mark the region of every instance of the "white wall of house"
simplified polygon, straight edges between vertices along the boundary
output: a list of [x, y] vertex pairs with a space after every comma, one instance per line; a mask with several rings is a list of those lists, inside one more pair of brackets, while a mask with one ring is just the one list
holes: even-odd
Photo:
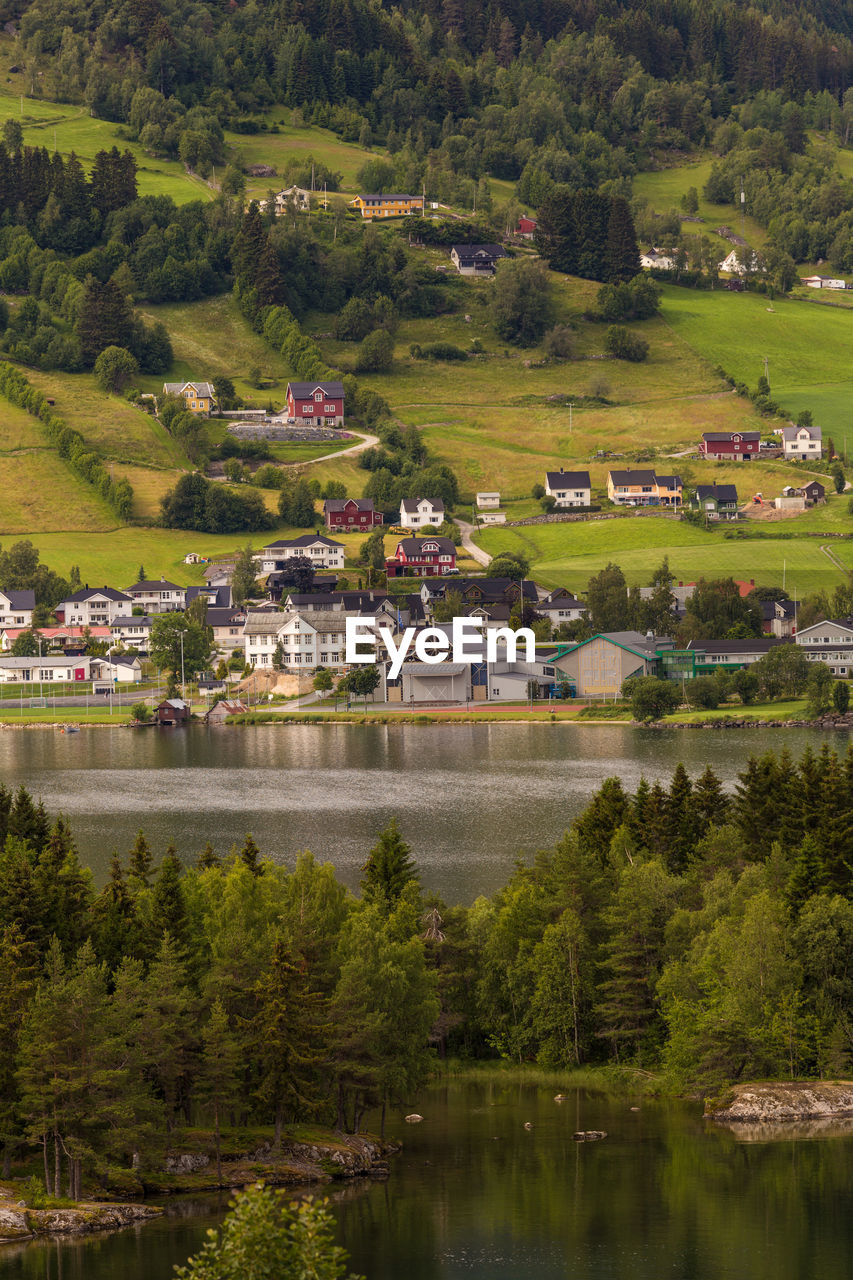
[[133, 603], [128, 595], [121, 600], [114, 600], [105, 595], [97, 594], [81, 601], [64, 601], [57, 608], [62, 612], [65, 626], [83, 626], [110, 625], [114, 619], [130, 611]]

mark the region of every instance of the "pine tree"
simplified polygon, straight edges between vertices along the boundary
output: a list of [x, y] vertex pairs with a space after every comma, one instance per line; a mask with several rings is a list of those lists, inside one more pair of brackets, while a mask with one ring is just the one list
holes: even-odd
[[209, 840], [199, 854], [196, 863], [196, 867], [200, 870], [205, 870], [221, 866], [221, 861], [217, 855], [212, 844]]
[[245, 838], [244, 843], [239, 855], [240, 861], [251, 871], [254, 876], [259, 876], [263, 874], [263, 867], [260, 861], [260, 852], [257, 845], [254, 840], [252, 834], [248, 833]]
[[140, 1023], [141, 1043], [147, 1073], [163, 1103], [167, 1131], [171, 1131], [176, 1121], [179, 1107], [188, 1097], [190, 1077], [193, 1059], [191, 1041], [187, 1034], [187, 1025], [193, 1004], [180, 951], [171, 935], [167, 932], [162, 935], [159, 948], [144, 983], [144, 1012]]
[[223, 1113], [236, 1104], [240, 1090], [239, 1073], [241, 1056], [237, 1041], [230, 1027], [227, 1013], [221, 1000], [217, 999], [212, 1006], [209, 1019], [202, 1029], [202, 1049], [197, 1080], [197, 1091], [213, 1112], [217, 1175], [217, 1184], [222, 1186], [221, 1149], [221, 1120]]
[[398, 902], [406, 883], [418, 880], [416, 865], [410, 855], [411, 850], [400, 834], [396, 818], [392, 818], [391, 822], [380, 834], [379, 839], [362, 868], [363, 873], [360, 885], [365, 900], [381, 904], [391, 910]]
[[148, 844], [141, 829], [129, 853], [129, 876], [142, 888], [147, 888], [153, 864], [153, 858]]
[[693, 789], [693, 802], [699, 825], [698, 835], [703, 836], [710, 828], [724, 825], [727, 821], [730, 804], [729, 798], [723, 790], [722, 784], [709, 764], [695, 783]]
[[2, 1154], [1, 1177], [9, 1178], [12, 1146], [18, 1133], [18, 1091], [15, 1073], [20, 1029], [34, 989], [38, 972], [35, 948], [27, 941], [17, 925], [8, 925], [0, 931], [0, 1147]]
[[253, 1041], [259, 1078], [256, 1094], [270, 1109], [274, 1117], [276, 1148], [280, 1146], [283, 1120], [286, 1112], [294, 1118], [313, 1113], [320, 1103], [319, 1072], [328, 1055], [327, 1041], [329, 1032], [325, 999], [312, 988], [304, 961], [296, 961], [282, 938], [278, 936], [274, 942], [269, 963], [252, 990], [257, 1010], [247, 1026]]
[[633, 219], [627, 201], [621, 197], [614, 197], [610, 203], [605, 256], [605, 280], [615, 284], [629, 281], [640, 273], [640, 259]]
[[821, 891], [826, 883], [824, 864], [820, 848], [817, 841], [813, 835], [807, 834], [803, 840], [793, 865], [785, 890], [785, 901], [792, 915], [798, 915], [805, 903], [812, 895]]
[[172, 844], [167, 847], [153, 886], [148, 942], [152, 952], [157, 949], [164, 934], [168, 933], [174, 947], [186, 958], [189, 939], [187, 910], [181, 878], [183, 873], [183, 866]]
[[92, 905], [91, 912], [91, 935], [96, 952], [111, 973], [119, 966], [123, 957], [135, 954], [139, 945], [139, 922], [134, 898], [129, 891], [124, 878], [124, 873], [118, 855], [114, 853], [111, 860], [109, 880]]

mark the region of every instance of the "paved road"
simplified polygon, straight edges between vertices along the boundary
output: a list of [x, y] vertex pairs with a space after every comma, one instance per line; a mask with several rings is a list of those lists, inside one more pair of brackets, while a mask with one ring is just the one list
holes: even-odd
[[455, 516], [455, 521], [462, 534], [462, 546], [472, 557], [475, 561], [483, 567], [488, 567], [493, 557], [473, 542], [472, 537], [474, 526]]

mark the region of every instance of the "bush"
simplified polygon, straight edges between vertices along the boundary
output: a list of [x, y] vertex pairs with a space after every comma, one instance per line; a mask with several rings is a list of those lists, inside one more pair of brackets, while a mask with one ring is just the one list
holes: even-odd
[[623, 696], [630, 697], [632, 714], [635, 719], [641, 721], [657, 720], [675, 711], [681, 702], [681, 690], [675, 683], [652, 676], [633, 678], [623, 684]]
[[356, 367], [359, 372], [389, 372], [393, 365], [393, 355], [394, 347], [393, 340], [389, 332], [384, 329], [376, 329], [365, 337], [359, 348], [357, 356]]
[[433, 361], [464, 361], [468, 359], [468, 353], [453, 344], [446, 342], [433, 342], [421, 348], [421, 358]]
[[546, 355], [556, 359], [569, 359], [573, 354], [574, 338], [571, 328], [564, 324], [558, 324], [546, 334], [543, 345]]
[[545, 495], [545, 489], [543, 485], [537, 482], [532, 486], [531, 495], [534, 499], [541, 500]]
[[131, 707], [131, 718], [136, 721], [144, 723], [151, 719], [152, 713], [151, 709], [146, 702], [140, 701], [135, 703]]
[[712, 676], [699, 676], [687, 682], [685, 686], [686, 698], [689, 705], [694, 708], [707, 709], [714, 709], [718, 707], [720, 702], [720, 690], [717, 682]]
[[641, 362], [647, 359], [650, 345], [643, 339], [635, 335], [630, 334], [624, 326], [611, 325], [607, 331], [605, 339], [606, 352], [616, 358], [632, 362]]

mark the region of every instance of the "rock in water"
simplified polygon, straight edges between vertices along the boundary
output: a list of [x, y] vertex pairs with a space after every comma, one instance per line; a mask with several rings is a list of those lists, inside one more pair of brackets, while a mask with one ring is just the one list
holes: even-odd
[[607, 1138], [607, 1131], [593, 1130], [588, 1131], [578, 1131], [573, 1134], [573, 1139], [578, 1142], [583, 1141], [597, 1141]]
[[523, 1128], [524, 1126], [524, 1129], [529, 1131], [533, 1129], [534, 1125], [530, 1122], [525, 1122]]
[[423, 1116], [416, 1113], [413, 1113], [405, 1116], [405, 1122], [411, 1124], [415, 1124], [419, 1123], [423, 1121]]

